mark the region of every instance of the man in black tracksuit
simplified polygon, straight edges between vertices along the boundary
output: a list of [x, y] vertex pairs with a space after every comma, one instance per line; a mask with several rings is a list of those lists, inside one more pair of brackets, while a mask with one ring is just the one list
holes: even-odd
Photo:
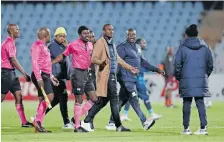
[[[129, 101], [131, 105], [141, 121], [142, 124], [144, 129], [147, 130], [151, 128], [155, 122], [153, 119], [146, 119], [146, 117], [140, 108], [138, 99], [136, 86], [137, 80], [137, 76], [134, 76], [128, 72], [123, 68], [119, 65], [118, 74], [118, 79], [121, 86], [120, 92], [119, 95], [119, 102], [120, 104], [119, 109]], [[144, 58], [141, 53], [141, 47], [137, 44], [135, 43], [136, 39], [136, 31], [133, 29], [128, 29], [127, 34], [127, 41], [124, 41], [126, 42], [119, 44], [117, 48], [118, 54], [123, 60], [132, 66], [139, 68], [143, 67], [148, 70], [154, 72], [160, 73], [161, 74], [165, 74], [165, 72], [164, 71], [159, 69], [152, 65], [145, 59]], [[112, 116], [107, 126], [105, 127], [109, 130], [113, 130], [113, 125], [114, 121]]]

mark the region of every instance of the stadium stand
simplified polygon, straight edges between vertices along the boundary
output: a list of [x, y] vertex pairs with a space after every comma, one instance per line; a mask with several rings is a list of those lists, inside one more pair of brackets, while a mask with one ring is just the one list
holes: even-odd
[[78, 36], [77, 29], [80, 25], [85, 25], [94, 31], [97, 37], [101, 37], [102, 27], [105, 23], [111, 23], [115, 29], [115, 42], [118, 44], [126, 40], [126, 30], [129, 28], [134, 28], [137, 32], [137, 37], [145, 38], [148, 44], [148, 48], [145, 54], [147, 59], [153, 64], [158, 65], [163, 57], [165, 48], [170, 45], [176, 49], [182, 39], [184, 30], [189, 24], [197, 24], [201, 13], [204, 9], [201, 2], [156, 2], [81, 2], [58, 2], [54, 3], [44, 2], [33, 3], [27, 2], [23, 3], [2, 3], [2, 14], [1, 39], [5, 39], [7, 35], [6, 26], [9, 23], [15, 23], [19, 25], [20, 29], [20, 37], [16, 42], [18, 50], [18, 59], [30, 74], [31, 72], [31, 64], [28, 58], [30, 55], [30, 48], [32, 44], [36, 39], [36, 32], [39, 27], [44, 26], [49, 28], [52, 32], [52, 36], [55, 29], [59, 26], [64, 26], [66, 29], [68, 34], [67, 38], [70, 41]]
[[223, 30], [223, 35], [221, 41], [216, 44], [214, 50], [214, 57], [215, 61], [214, 72], [217, 73], [223, 73], [224, 71], [224, 65], [223, 63], [224, 59], [224, 55], [223, 57], [224, 53], [224, 32]]

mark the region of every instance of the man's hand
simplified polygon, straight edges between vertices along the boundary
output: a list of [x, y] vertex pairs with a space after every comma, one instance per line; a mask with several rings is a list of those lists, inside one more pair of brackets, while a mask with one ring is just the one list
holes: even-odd
[[41, 89], [42, 86], [44, 89], [44, 84], [43, 80], [38, 80], [40, 81], [36, 81], [38, 82], [38, 85]]
[[131, 67], [130, 71], [134, 74], [138, 74], [139, 72], [138, 68], [136, 67]]
[[30, 76], [29, 75], [25, 73], [24, 76], [25, 80], [28, 82], [32, 81], [31, 80]]
[[66, 47], [68, 44], [67, 40], [64, 40], [64, 42], [62, 44]]
[[58, 82], [57, 78], [53, 77], [52, 79], [51, 77], [51, 80], [54, 86], [58, 86], [59, 84], [59, 80]]
[[109, 63], [109, 59], [107, 58], [106, 60], [102, 62], [99, 66], [99, 70], [102, 71], [107, 64]]
[[165, 71], [160, 69], [158, 69], [158, 73], [164, 76], [165, 75]]

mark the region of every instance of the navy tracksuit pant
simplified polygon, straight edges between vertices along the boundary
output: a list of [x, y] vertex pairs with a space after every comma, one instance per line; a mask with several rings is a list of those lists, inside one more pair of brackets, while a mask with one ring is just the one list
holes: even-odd
[[[206, 110], [204, 102], [204, 98], [202, 97], [194, 97], [196, 105], [198, 110], [200, 121], [200, 125], [202, 129], [204, 127], [207, 126], [207, 121]], [[190, 119], [191, 109], [191, 105], [193, 98], [193, 97], [184, 97], [183, 100], [183, 124], [185, 129], [187, 129], [189, 125]]]

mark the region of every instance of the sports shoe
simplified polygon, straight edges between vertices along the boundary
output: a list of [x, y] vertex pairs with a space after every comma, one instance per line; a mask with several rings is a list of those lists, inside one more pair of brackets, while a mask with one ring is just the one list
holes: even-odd
[[188, 128], [183, 130], [181, 133], [181, 134], [186, 135], [192, 135], [192, 133], [190, 129], [189, 130], [189, 126]]
[[131, 121], [133, 120], [129, 119], [127, 115], [122, 115], [121, 117], [121, 121]]
[[151, 115], [153, 120], [159, 120], [162, 116], [163, 115], [159, 115], [155, 113], [151, 113], [153, 114]]
[[33, 132], [40, 132], [47, 133], [51, 133], [52, 131], [47, 130], [43, 127], [41, 126], [41, 122], [39, 121], [35, 122], [34, 120], [33, 124], [35, 128], [35, 131]]
[[27, 121], [26, 123], [21, 125], [21, 127], [26, 128], [34, 127], [33, 124]]
[[194, 135], [208, 135], [207, 127], [206, 127], [203, 129], [199, 128], [195, 133], [194, 131]]
[[91, 123], [86, 123], [83, 121], [81, 121], [81, 126], [85, 129], [90, 132], [91, 132], [95, 131], [91, 128]]
[[104, 127], [108, 130], [112, 130], [110, 131], [116, 130], [116, 127], [114, 123], [109, 123]]
[[155, 120], [151, 118], [152, 119], [147, 119], [143, 124], [143, 126], [144, 130], [148, 130], [149, 129], [155, 124]]
[[35, 131], [33, 132], [44, 132], [44, 130], [42, 128], [40, 121], [35, 122], [34, 120], [33, 123], [34, 128], [35, 126]]
[[90, 132], [88, 131], [82, 127], [80, 127], [76, 129], [75, 128], [74, 132], [78, 133], [82, 133], [85, 132], [83, 133]]
[[61, 128], [64, 129], [74, 129], [74, 125], [72, 123], [68, 123], [66, 124]]
[[116, 129], [116, 131], [121, 132], [131, 132], [131, 130], [127, 128], [126, 128], [122, 125], [120, 126]]

